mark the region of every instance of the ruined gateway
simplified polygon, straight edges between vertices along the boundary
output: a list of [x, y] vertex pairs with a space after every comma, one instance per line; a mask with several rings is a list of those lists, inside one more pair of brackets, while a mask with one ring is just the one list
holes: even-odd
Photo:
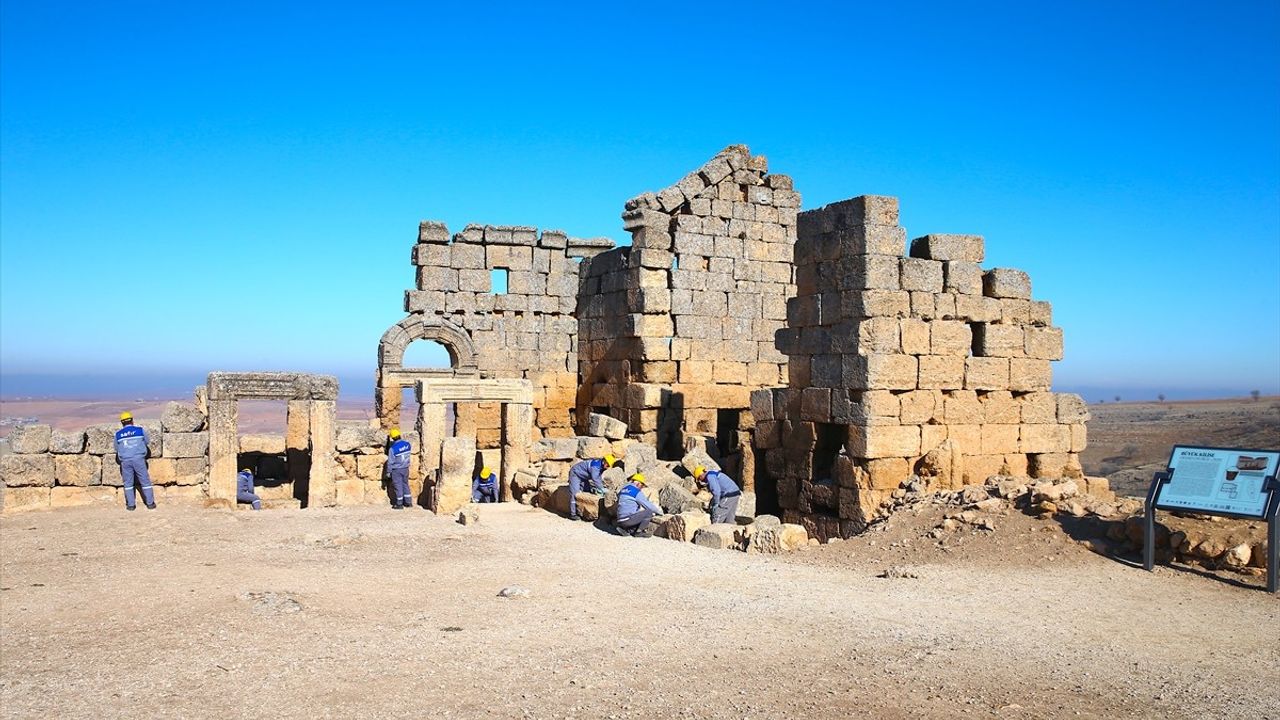
[[[290, 374], [213, 374], [192, 403], [172, 403], [153, 435], [152, 471], [162, 501], [186, 499], [226, 505], [237, 455], [256, 453], [288, 463], [277, 499], [311, 507], [386, 502], [381, 477], [386, 430], [399, 423], [403, 389], [414, 388], [420, 405], [411, 482], [422, 503], [444, 513], [465, 503], [476, 462], [500, 466], [504, 498], [530, 502], [532, 487], [560, 480], [545, 464], [611, 450], [629, 454], [633, 467], [703, 451], [757, 496], [757, 511], [775, 513], [822, 539], [859, 533], [913, 474], [947, 490], [1000, 474], [1079, 478], [1088, 410], [1079, 396], [1050, 392], [1051, 362], [1062, 358], [1063, 340], [1047, 302], [1033, 300], [1027, 273], [1007, 268], [983, 269], [983, 239], [976, 235], [927, 235], [907, 241], [893, 197], [861, 196], [804, 212], [790, 176], [769, 173], [766, 158], [732, 145], [670, 187], [627, 200], [622, 216], [631, 246], [522, 226], [469, 225], [454, 234], [442, 222], [422, 222], [411, 255], [417, 282], [404, 296], [405, 317], [384, 332], [377, 351], [375, 410], [380, 429], [333, 422], [334, 379]], [[5, 511], [119, 501], [119, 476], [112, 458], [108, 424], [69, 434], [31, 425], [14, 432], [13, 453], [0, 458]], [[289, 399], [288, 437], [235, 437], [234, 401], [241, 396]], [[405, 350], [415, 340], [439, 341], [452, 359], [448, 370], [404, 367]], [[506, 292], [492, 292], [493, 271], [506, 274]], [[456, 431], [444, 426], [448, 405], [456, 406]]]

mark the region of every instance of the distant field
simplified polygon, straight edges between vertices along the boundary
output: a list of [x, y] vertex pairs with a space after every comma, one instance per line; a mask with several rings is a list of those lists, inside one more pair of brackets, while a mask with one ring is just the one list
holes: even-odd
[[[30, 418], [61, 430], [77, 430], [91, 425], [103, 423], [116, 423], [121, 412], [128, 409], [139, 420], [159, 419], [167, 401], [177, 399], [189, 402], [189, 398], [169, 398], [138, 403], [123, 401], [43, 400], [0, 400], [0, 437], [6, 436], [18, 418]], [[263, 432], [284, 433], [286, 425], [286, 401], [241, 401], [239, 405], [238, 430], [242, 432]], [[338, 401], [337, 418], [348, 420], [366, 420], [373, 417], [372, 401]]]

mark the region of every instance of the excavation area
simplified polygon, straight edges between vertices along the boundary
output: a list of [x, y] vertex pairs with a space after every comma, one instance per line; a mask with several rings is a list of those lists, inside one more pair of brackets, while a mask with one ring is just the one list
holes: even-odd
[[944, 509], [921, 504], [860, 537], [779, 556], [718, 552], [687, 543], [622, 537], [524, 505], [478, 506], [479, 522], [468, 526], [422, 511], [395, 512], [377, 507], [239, 512], [161, 506], [155, 511], [90, 508], [2, 517], [0, 703], [5, 717], [806, 718], [1280, 717], [1280, 601], [1251, 582], [1178, 566], [1160, 566], [1154, 574], [1090, 551], [1067, 536], [1057, 522], [1017, 513], [999, 517], [994, 528], [929, 537]]

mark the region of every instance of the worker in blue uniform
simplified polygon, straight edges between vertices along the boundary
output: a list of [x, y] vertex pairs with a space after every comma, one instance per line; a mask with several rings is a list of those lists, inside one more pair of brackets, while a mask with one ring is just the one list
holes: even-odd
[[640, 473], [635, 473], [629, 478], [629, 482], [619, 491], [616, 526], [619, 533], [636, 537], [651, 537], [650, 523], [653, 517], [662, 514], [662, 509], [644, 495], [645, 477]]
[[497, 476], [487, 465], [481, 469], [479, 474], [473, 479], [472, 496], [472, 502], [479, 503], [498, 503], [499, 487]]
[[236, 498], [238, 503], [249, 503], [255, 511], [261, 510], [261, 501], [259, 497], [255, 492], [253, 471], [247, 467], [239, 472], [237, 476], [237, 493]]
[[143, 428], [134, 424], [132, 414], [127, 411], [120, 415], [121, 427], [115, 434], [116, 457], [120, 467], [127, 510], [132, 511], [136, 509], [135, 490], [135, 483], [142, 492], [143, 500], [148, 509], [155, 509], [154, 491], [148, 471], [146, 460], [149, 454], [147, 434]]
[[413, 504], [408, 478], [412, 451], [411, 443], [401, 437], [401, 431], [397, 428], [392, 428], [389, 433], [391, 443], [388, 449], [387, 470], [391, 480], [393, 495], [393, 509], [411, 508]]
[[705, 486], [712, 493], [712, 501], [710, 507], [712, 523], [735, 523], [736, 513], [741, 491], [737, 484], [727, 475], [719, 471], [708, 471], [704, 466], [697, 466], [694, 473], [695, 477], [700, 484]]
[[575, 520], [579, 519], [576, 495], [589, 485], [592, 492], [598, 495], [604, 495], [605, 491], [602, 479], [603, 472], [608, 469], [620, 464], [616, 457], [607, 453], [603, 459], [596, 459], [584, 460], [572, 466], [568, 477], [569, 489], [569, 501], [570, 519]]

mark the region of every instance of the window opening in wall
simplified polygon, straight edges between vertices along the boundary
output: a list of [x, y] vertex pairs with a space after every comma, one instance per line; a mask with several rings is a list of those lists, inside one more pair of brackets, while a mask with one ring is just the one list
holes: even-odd
[[740, 425], [741, 411], [734, 409], [717, 409], [716, 441], [719, 454], [723, 458], [737, 451], [737, 436]]
[[671, 270], [680, 270], [679, 256], [678, 254], [674, 254], [671, 266]]
[[453, 361], [447, 348], [442, 344], [436, 341], [427, 339], [418, 339], [409, 343], [405, 350], [402, 360], [402, 367], [412, 369], [453, 369]]
[[490, 292], [495, 295], [508, 293], [508, 282], [509, 270], [505, 268], [495, 268], [491, 270], [490, 285]]
[[[237, 471], [248, 469], [253, 473], [255, 493], [264, 507], [285, 506], [306, 507], [308, 495], [311, 458], [309, 442], [306, 447], [288, 447], [289, 433], [288, 400], [240, 400], [237, 405]], [[301, 423], [303, 430], [292, 434], [300, 437], [305, 441], [309, 439], [309, 413], [304, 411], [301, 417], [294, 418], [294, 423]]]
[[843, 451], [848, 438], [848, 426], [840, 424], [816, 423], [815, 428], [817, 436], [812, 458], [812, 478], [813, 483], [834, 484], [835, 480], [834, 473], [836, 460]]

